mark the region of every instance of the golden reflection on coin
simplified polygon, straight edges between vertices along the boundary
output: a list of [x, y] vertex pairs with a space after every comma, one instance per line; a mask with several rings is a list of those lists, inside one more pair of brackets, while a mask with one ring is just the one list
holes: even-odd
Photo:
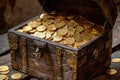
[[0, 68], [0, 72], [8, 71], [9, 69], [9, 67], [4, 65], [1, 65]]
[[15, 73], [11, 75], [11, 78], [17, 80], [21, 78], [22, 76], [22, 74], [20, 73]]
[[76, 27], [78, 24], [73, 20], [69, 20], [71, 21], [67, 22], [67, 25], [70, 27]]
[[120, 63], [120, 58], [114, 58], [113, 57], [112, 62]]
[[7, 75], [0, 75], [0, 80], [8, 80], [8, 79]]
[[54, 37], [53, 40], [53, 41], [57, 41], [57, 42], [62, 40], [63, 39], [62, 36], [58, 36], [58, 35]]
[[51, 37], [54, 32], [55, 31], [49, 31], [49, 29], [46, 33], [46, 39], [52, 38]]
[[42, 31], [46, 30], [46, 26], [42, 25], [37, 27], [37, 31]]
[[49, 14], [45, 13], [42, 13], [40, 16], [41, 19], [43, 19]]
[[36, 32], [36, 29], [34, 29], [28, 32], [31, 34], [33, 33]]
[[46, 34], [46, 32], [36, 32], [35, 31], [34, 36], [41, 38], [45, 38]]
[[69, 38], [65, 38], [65, 40], [66, 44], [70, 45], [74, 44], [75, 40], [73, 37], [67, 37]]
[[56, 30], [56, 28], [54, 24], [52, 24], [48, 26], [47, 25], [47, 29], [52, 31]]
[[106, 72], [108, 75], [113, 75], [117, 73], [117, 70], [115, 69], [107, 69]]
[[33, 29], [29, 26], [24, 26], [23, 29], [24, 32], [27, 32], [32, 30]]

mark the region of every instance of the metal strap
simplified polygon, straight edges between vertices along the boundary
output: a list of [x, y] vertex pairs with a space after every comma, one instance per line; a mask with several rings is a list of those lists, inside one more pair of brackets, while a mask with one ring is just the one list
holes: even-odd
[[57, 80], [63, 79], [62, 78], [63, 74], [62, 76], [62, 69], [63, 71], [62, 66], [62, 53], [61, 48], [57, 47], [56, 48], [56, 53], [57, 61], [56, 59], [57, 63], [57, 67], [58, 71], [57, 76]]
[[22, 65], [23, 63], [22, 71], [25, 73], [27, 73], [27, 58], [26, 45], [26, 38], [22, 37], [21, 38], [21, 42], [22, 54]]

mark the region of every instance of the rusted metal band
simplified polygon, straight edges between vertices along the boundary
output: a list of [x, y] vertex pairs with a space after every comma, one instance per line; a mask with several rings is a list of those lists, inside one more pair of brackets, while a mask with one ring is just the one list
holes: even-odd
[[25, 73], [27, 73], [27, 58], [26, 45], [26, 38], [25, 37], [21, 37], [21, 42], [22, 54], [22, 65], [23, 63], [22, 71]]
[[78, 59], [77, 55], [79, 54], [69, 51], [66, 50], [65, 54], [66, 60], [67, 65], [72, 69], [72, 80], [77, 80], [77, 63]]
[[57, 77], [62, 78], [62, 69], [63, 71], [62, 66], [62, 52], [61, 48], [57, 47], [56, 48], [56, 55], [57, 59], [56, 57], [57, 61], [56, 59], [57, 63], [57, 67], [58, 71]]
[[14, 69], [18, 69], [18, 64], [17, 66], [16, 59], [15, 52], [18, 48], [17, 37], [16, 35], [12, 33], [8, 33], [9, 43], [10, 47], [11, 59], [11, 64]]

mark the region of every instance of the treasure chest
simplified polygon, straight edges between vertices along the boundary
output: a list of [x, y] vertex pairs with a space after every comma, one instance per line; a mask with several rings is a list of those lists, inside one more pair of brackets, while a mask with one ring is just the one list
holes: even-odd
[[40, 14], [37, 16], [15, 27], [8, 31], [8, 35], [9, 39], [11, 56], [11, 61], [13, 69], [23, 72], [27, 74], [38, 78], [42, 80], [90, 80], [104, 72], [109, 67], [111, 59], [112, 45], [112, 29], [114, 25], [117, 15], [117, 11], [114, 3], [113, 0], [59, 0], [39, 0], [39, 2], [41, 6]]

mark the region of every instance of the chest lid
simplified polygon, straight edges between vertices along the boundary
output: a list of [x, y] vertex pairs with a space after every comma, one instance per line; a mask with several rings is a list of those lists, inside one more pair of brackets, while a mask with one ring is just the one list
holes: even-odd
[[104, 25], [104, 24], [107, 20], [108, 25], [109, 23], [111, 27], [113, 27], [116, 20], [117, 14], [117, 10], [115, 5], [113, 1], [114, 0], [39, 0], [41, 7], [42, 5], [42, 10], [40, 10], [40, 11], [44, 10], [45, 12], [54, 10], [57, 11], [66, 11], [70, 13], [76, 13], [81, 15], [87, 19], [95, 23], [100, 25]]

